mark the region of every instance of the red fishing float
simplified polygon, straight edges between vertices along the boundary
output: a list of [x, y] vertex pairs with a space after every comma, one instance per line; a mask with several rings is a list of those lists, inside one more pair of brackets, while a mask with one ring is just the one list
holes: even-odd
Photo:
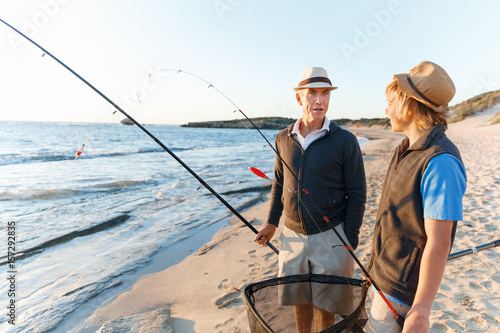
[[87, 138], [81, 147], [77, 152], [76, 155], [75, 160], [81, 155], [84, 149], [86, 143], [88, 139]]
[[265, 179], [270, 180], [270, 178], [265, 175], [264, 172], [260, 171], [260, 170], [253, 167], [249, 167], [250, 171], [251, 171], [256, 175], [260, 177]]

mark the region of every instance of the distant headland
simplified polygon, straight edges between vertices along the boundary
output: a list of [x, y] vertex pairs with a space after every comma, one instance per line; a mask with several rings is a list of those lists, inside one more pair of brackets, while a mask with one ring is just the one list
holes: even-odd
[[[500, 90], [480, 94], [450, 108], [450, 117], [448, 120], [449, 123], [458, 122], [466, 118], [475, 114], [480, 113], [496, 105], [500, 102]], [[235, 120], [215, 121], [191, 122], [181, 125], [181, 127], [220, 128], [242, 128], [253, 127], [247, 119], [233, 119]], [[386, 128], [390, 127], [390, 122], [388, 118], [363, 118], [356, 120], [343, 118], [334, 120], [339, 126], [352, 127], [379, 127]], [[297, 119], [281, 117], [260, 117], [256, 118], [250, 118], [253, 123], [260, 129], [282, 129], [296, 121]], [[500, 111], [491, 122], [492, 124], [500, 122]]]
[[[219, 128], [247, 128], [252, 127], [251, 123], [246, 119], [233, 119], [235, 120], [217, 121], [191, 122], [181, 125], [181, 127]], [[295, 122], [297, 119], [280, 117], [260, 117], [256, 118], [250, 118], [253, 123], [260, 129], [282, 129]], [[344, 119], [333, 119], [337, 124], [341, 126], [357, 127], [362, 126], [370, 127], [375, 125], [383, 127], [389, 126], [389, 122], [388, 118], [384, 118], [362, 119], [364, 118], [358, 120]]]

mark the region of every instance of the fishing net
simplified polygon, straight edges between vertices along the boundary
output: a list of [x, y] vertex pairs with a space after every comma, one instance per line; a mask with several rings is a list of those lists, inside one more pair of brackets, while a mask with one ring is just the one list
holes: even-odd
[[[250, 329], [252, 333], [285, 332], [295, 332], [296, 329], [292, 306], [280, 305], [279, 296], [287, 286], [310, 288], [322, 288], [327, 295], [332, 295], [331, 302], [333, 307], [342, 310], [327, 310], [330, 312], [339, 314], [334, 325], [322, 331], [323, 333], [338, 332], [347, 332], [362, 333], [368, 317], [364, 308], [369, 285], [368, 281], [328, 275], [307, 274], [309, 275], [296, 275], [276, 278], [251, 284], [245, 287], [244, 292]], [[338, 300], [338, 296], [345, 295], [345, 291], [348, 291], [349, 299]]]

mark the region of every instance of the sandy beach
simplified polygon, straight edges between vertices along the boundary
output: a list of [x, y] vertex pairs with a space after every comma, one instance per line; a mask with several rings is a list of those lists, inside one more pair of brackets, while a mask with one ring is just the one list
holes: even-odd
[[[243, 292], [244, 287], [251, 283], [268, 279], [277, 276], [277, 256], [268, 248], [260, 247], [253, 242], [253, 233], [233, 216], [231, 220], [232, 225], [219, 231], [210, 242], [178, 264], [160, 272], [142, 277], [130, 290], [119, 295], [98, 309], [85, 323], [85, 331], [112, 332], [250, 332]], [[464, 200], [464, 222], [460, 221], [452, 253], [499, 239], [500, 197], [500, 125], [487, 125], [489, 121], [500, 108], [497, 106], [482, 114], [451, 125], [447, 133], [460, 149], [468, 175], [467, 188]], [[431, 332], [500, 332], [500, 273], [497, 268], [500, 261], [500, 250], [496, 248], [449, 261], [440, 289], [435, 300], [431, 317]], [[373, 139], [363, 147], [368, 192], [364, 223], [360, 235], [360, 244], [355, 253], [364, 265], [368, 263], [378, 199], [380, 195], [387, 166], [394, 148], [403, 138], [403, 134], [375, 128], [350, 128], [353, 133]], [[258, 230], [265, 221], [269, 203], [265, 202], [242, 213]], [[279, 249], [279, 230], [272, 243]], [[370, 291], [366, 302], [369, 310], [372, 295]], [[361, 271], [356, 268], [356, 276], [361, 278]]]

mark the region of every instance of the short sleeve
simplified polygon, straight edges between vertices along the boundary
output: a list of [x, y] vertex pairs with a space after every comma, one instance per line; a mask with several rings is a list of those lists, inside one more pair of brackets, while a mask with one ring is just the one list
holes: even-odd
[[429, 219], [459, 221], [463, 220], [463, 210], [462, 201], [466, 188], [466, 173], [463, 164], [454, 156], [450, 154], [441, 154], [432, 158], [428, 163], [421, 182], [420, 190], [422, 197], [424, 217]]

